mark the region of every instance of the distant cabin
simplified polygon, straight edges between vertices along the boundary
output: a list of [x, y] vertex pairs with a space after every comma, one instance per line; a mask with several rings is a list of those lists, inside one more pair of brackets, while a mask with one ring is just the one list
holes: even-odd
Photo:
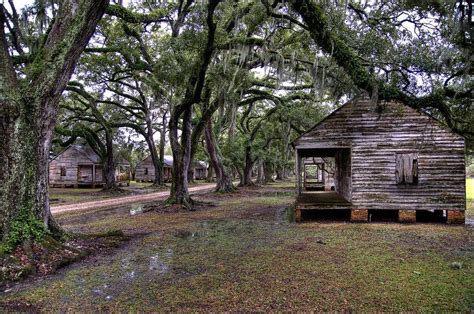
[[203, 180], [207, 178], [208, 172], [208, 166], [206, 162], [202, 161], [195, 161], [194, 164], [194, 179], [199, 180]]
[[[104, 185], [103, 168], [102, 163], [99, 156], [93, 150], [90, 146], [75, 144], [68, 147], [61, 153], [51, 158], [49, 165], [49, 180], [50, 186], [54, 186], [65, 187], [72, 186], [76, 187], [81, 186], [89, 186], [96, 187]], [[116, 166], [115, 178], [119, 185], [125, 183], [129, 184], [130, 176], [130, 164], [126, 161], [122, 159]]]
[[[154, 165], [152, 161], [151, 154], [149, 156], [137, 164], [135, 172], [135, 180], [143, 182], [153, 182], [155, 178], [155, 169]], [[164, 170], [163, 168], [164, 175], [164, 182], [170, 182], [172, 178], [172, 174], [173, 158], [169, 155], [164, 155]]]
[[[455, 133], [430, 116], [398, 102], [373, 102], [365, 97], [348, 102], [293, 142], [296, 154], [297, 196], [295, 208], [296, 220], [300, 221], [306, 215], [310, 216], [319, 210], [339, 210], [349, 212], [351, 221], [368, 221], [385, 214], [395, 218], [402, 222], [414, 222], [423, 217], [437, 217], [450, 223], [463, 223], [466, 205], [465, 196], [465, 145], [463, 137]], [[334, 191], [309, 191], [305, 188], [308, 178], [305, 171], [309, 164], [321, 164], [325, 160], [330, 160], [334, 163], [333, 176]], [[325, 179], [321, 176], [318, 180], [322, 183]]]
[[[135, 174], [135, 180], [143, 182], [153, 182], [155, 178], [155, 168], [153, 164], [151, 156], [149, 156], [137, 164]], [[194, 161], [193, 165], [194, 175], [194, 179], [205, 179], [207, 176], [207, 164], [202, 161]], [[171, 182], [172, 178], [173, 157], [170, 155], [164, 155], [164, 182]]]

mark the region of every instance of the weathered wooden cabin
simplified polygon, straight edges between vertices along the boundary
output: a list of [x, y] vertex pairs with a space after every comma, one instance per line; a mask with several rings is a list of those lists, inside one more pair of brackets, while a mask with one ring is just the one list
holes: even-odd
[[[135, 180], [143, 182], [153, 182], [155, 177], [155, 168], [152, 161], [151, 156], [149, 156], [139, 163], [137, 165], [135, 172]], [[193, 179], [205, 179], [207, 175], [207, 164], [202, 161], [194, 161], [193, 166], [193, 170], [192, 172], [194, 176]], [[173, 157], [170, 155], [164, 155], [164, 182], [171, 182], [172, 178]]]
[[[135, 171], [135, 180], [143, 182], [153, 182], [155, 178], [155, 168], [150, 154], [149, 156], [137, 164]], [[163, 171], [164, 175], [164, 182], [170, 182], [172, 178], [172, 174], [173, 158], [169, 155], [164, 155], [164, 167]]]
[[[463, 137], [455, 133], [430, 116], [398, 102], [374, 102], [366, 98], [359, 98], [345, 104], [293, 142], [296, 154], [297, 194], [295, 209], [296, 218], [299, 222], [307, 211], [328, 210], [344, 210], [350, 213], [351, 221], [369, 221], [373, 215], [380, 215], [383, 211], [398, 218], [402, 222], [414, 222], [428, 211], [450, 223], [463, 223], [466, 204], [465, 197], [465, 146]], [[334, 158], [334, 191], [305, 191], [304, 186], [304, 166], [307, 161], [317, 157]]]
[[[49, 182], [51, 186], [66, 187], [90, 186], [95, 187], [101, 186], [105, 183], [102, 170], [103, 168], [100, 158], [93, 150], [90, 146], [75, 144], [68, 147], [61, 153], [51, 159], [49, 165]], [[115, 177], [119, 185], [124, 183], [128, 184], [130, 180], [130, 165], [126, 160], [121, 160], [116, 167]]]
[[203, 180], [207, 178], [208, 170], [208, 164], [203, 161], [195, 161], [194, 164], [194, 179], [201, 180]]

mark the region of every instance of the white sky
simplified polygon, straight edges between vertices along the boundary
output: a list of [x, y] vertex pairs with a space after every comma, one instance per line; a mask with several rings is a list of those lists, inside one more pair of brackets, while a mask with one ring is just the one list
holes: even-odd
[[17, 9], [21, 9], [22, 8], [26, 5], [34, 3], [34, 0], [14, 0], [14, 3], [17, 8]]

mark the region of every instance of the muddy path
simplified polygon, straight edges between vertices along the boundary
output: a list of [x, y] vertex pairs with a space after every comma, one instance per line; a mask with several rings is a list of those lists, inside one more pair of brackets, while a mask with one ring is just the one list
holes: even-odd
[[[157, 200], [163, 200], [169, 196], [169, 191], [162, 191], [153, 193], [138, 195], [127, 196], [109, 199], [93, 201], [76, 204], [53, 206], [51, 208], [51, 213], [58, 213], [71, 211], [84, 210], [94, 209], [99, 208], [107, 208], [121, 206], [126, 204], [130, 204], [140, 202], [147, 202]], [[215, 186], [215, 184], [207, 184], [189, 188], [190, 193], [196, 192], [211, 191]]]

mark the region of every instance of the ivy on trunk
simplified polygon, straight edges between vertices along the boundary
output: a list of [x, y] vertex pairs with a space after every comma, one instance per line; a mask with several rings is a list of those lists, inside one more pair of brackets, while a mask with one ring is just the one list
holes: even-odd
[[[16, 84], [18, 77], [13, 68], [4, 33], [0, 32], [2, 47], [0, 57], [0, 66], [7, 71], [0, 71], [0, 95], [2, 95], [2, 107], [15, 111], [15, 129], [9, 136], [7, 149], [9, 173], [1, 192], [2, 205], [1, 226], [0, 232], [2, 241], [13, 245], [21, 241], [38, 237], [45, 232], [49, 232], [58, 237], [63, 233], [51, 215], [48, 194], [48, 162], [51, 144], [52, 134], [56, 120], [59, 99], [74, 70], [81, 53], [85, 48], [108, 4], [107, 0], [66, 0], [61, 2], [53, 23], [32, 61], [25, 69], [26, 77], [21, 79], [28, 84]], [[4, 7], [0, 4], [0, 29], [4, 28]]]

